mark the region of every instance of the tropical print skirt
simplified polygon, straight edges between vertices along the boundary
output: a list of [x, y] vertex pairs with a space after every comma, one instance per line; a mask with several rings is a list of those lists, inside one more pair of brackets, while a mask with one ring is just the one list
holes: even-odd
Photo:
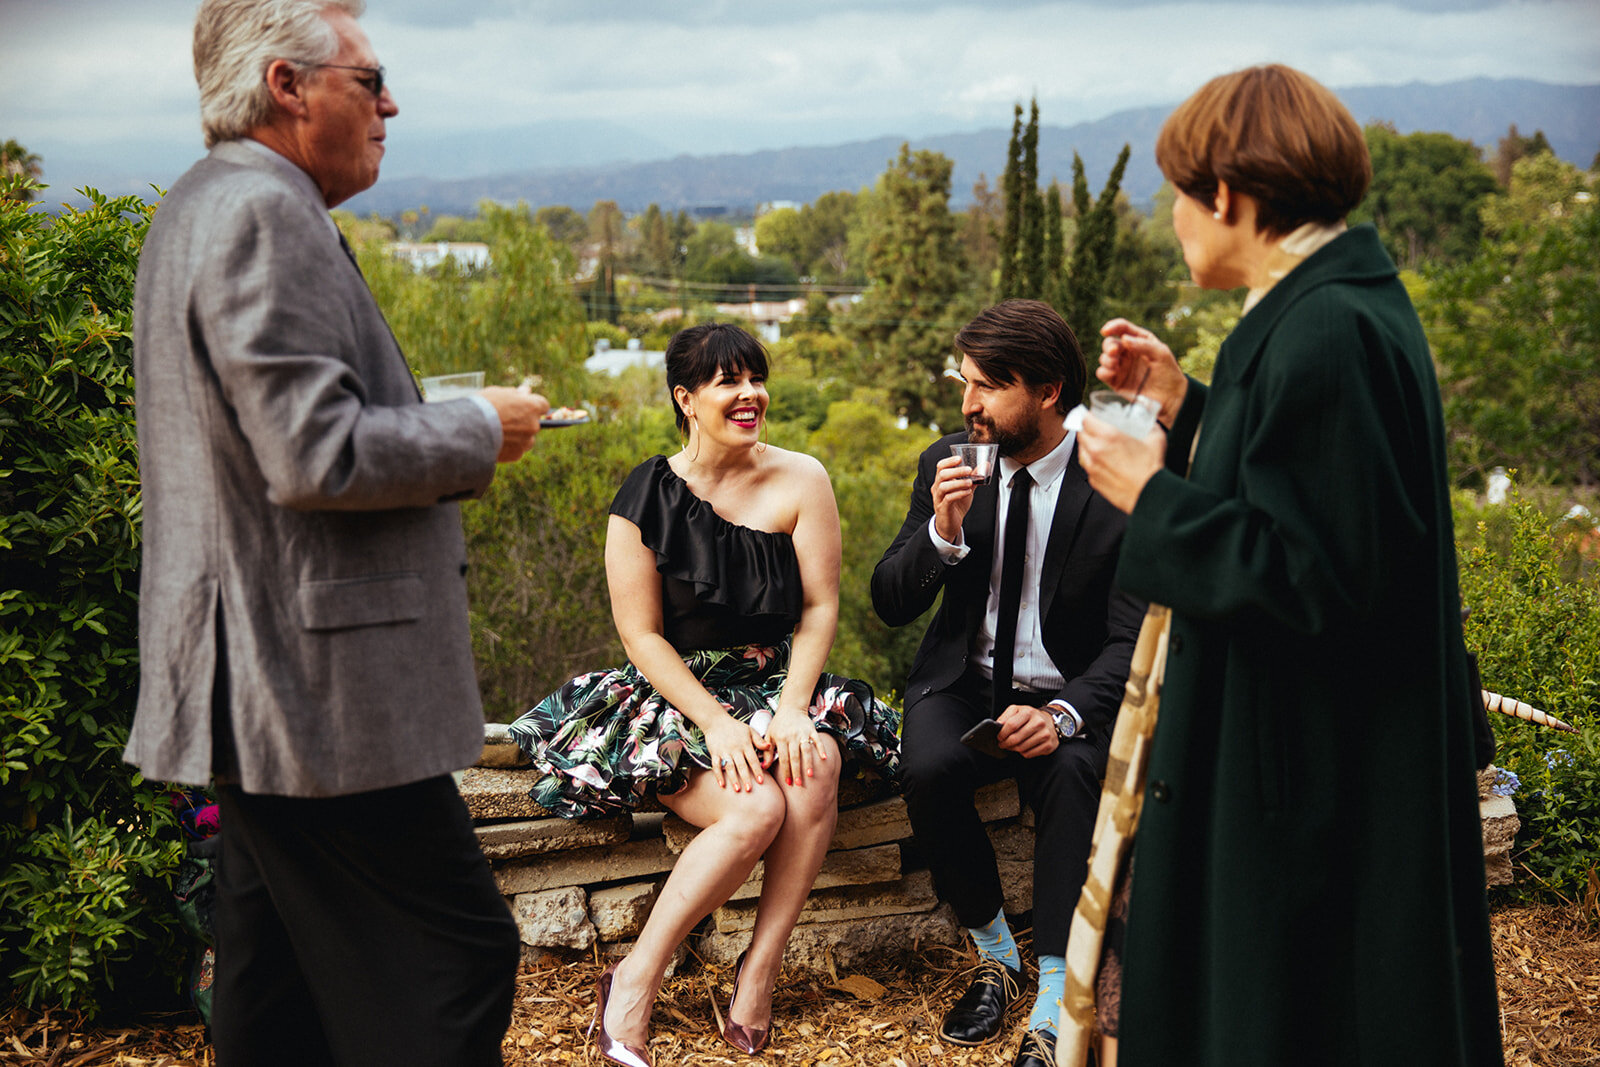
[[[543, 775], [529, 793], [540, 806], [566, 818], [585, 818], [631, 811], [653, 795], [669, 795], [686, 787], [690, 771], [710, 769], [711, 763], [700, 728], [656, 692], [633, 664], [577, 676], [512, 724], [509, 731]], [[823, 672], [812, 695], [811, 714], [818, 730], [834, 736], [847, 760], [891, 780], [898, 778], [900, 713], [876, 698], [865, 682]], [[788, 639], [778, 645], [697, 651], [684, 656], [684, 662], [710, 693], [722, 701], [736, 719], [748, 723], [758, 712], [774, 713], [789, 666], [790, 645]]]

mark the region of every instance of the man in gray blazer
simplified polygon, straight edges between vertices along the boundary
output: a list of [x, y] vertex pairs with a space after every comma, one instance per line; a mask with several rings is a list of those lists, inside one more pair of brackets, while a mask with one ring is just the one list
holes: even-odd
[[518, 459], [530, 445], [548, 405], [542, 397], [494, 387], [468, 399], [423, 405], [406, 362], [327, 210], [376, 181], [387, 120], [398, 112], [369, 42], [357, 23], [363, 0], [202, 0], [193, 47], [209, 155], [176, 182], [156, 213], [142, 253], [136, 292], [135, 359], [144, 520], [141, 590], [141, 691], [126, 758], [153, 779], [218, 784], [222, 826], [213, 1029], [219, 1064], [497, 1064], [510, 1010], [519, 942], [449, 773], [472, 762], [482, 746], [482, 718], [467, 629], [466, 556], [456, 501], [484, 491], [498, 462]]

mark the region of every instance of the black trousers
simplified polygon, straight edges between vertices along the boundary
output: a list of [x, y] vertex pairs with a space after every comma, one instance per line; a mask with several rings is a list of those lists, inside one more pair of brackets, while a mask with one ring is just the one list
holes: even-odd
[[306, 799], [244, 793], [234, 785], [219, 787], [221, 853], [216, 911], [217, 961], [212, 1032], [219, 1067], [342, 1065], [465, 1067], [501, 1064], [501, 1041], [509, 1024], [520, 950], [518, 933], [473, 834], [464, 803], [448, 775], [404, 786], [334, 798]]
[[[1003, 779], [1016, 778], [1022, 799], [1035, 813], [1033, 943], [1036, 954], [1064, 956], [1071, 918], [1084, 882], [1110, 740], [1110, 729], [1064, 741], [1050, 754], [1028, 760], [1013, 754], [998, 760], [960, 743], [965, 731], [991, 714], [991, 682], [970, 670], [953, 688], [927, 696], [906, 713], [902, 739], [902, 771], [907, 808], [917, 844], [930, 868], [940, 897], [950, 903], [961, 923], [969, 928], [985, 926], [1002, 910], [1003, 894], [995, 854], [973, 802], [977, 788]], [[1043, 706], [1052, 695], [1014, 691], [1010, 703]]]

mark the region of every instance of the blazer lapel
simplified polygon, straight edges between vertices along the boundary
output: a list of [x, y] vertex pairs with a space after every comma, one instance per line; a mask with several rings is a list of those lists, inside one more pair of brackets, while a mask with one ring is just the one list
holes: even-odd
[[1040, 608], [1042, 618], [1048, 617], [1068, 558], [1071, 552], [1083, 514], [1094, 494], [1078, 461], [1075, 442], [1063, 476], [1063, 483], [1058, 497], [1041, 573]]
[[998, 535], [996, 530], [997, 504], [1000, 479], [998, 463], [994, 474], [987, 484], [976, 487], [972, 505], [963, 523], [963, 535], [970, 549], [969, 554], [964, 562], [973, 592], [966, 599], [967, 631], [969, 635], [976, 634], [987, 605], [989, 576], [992, 568], [995, 545]]

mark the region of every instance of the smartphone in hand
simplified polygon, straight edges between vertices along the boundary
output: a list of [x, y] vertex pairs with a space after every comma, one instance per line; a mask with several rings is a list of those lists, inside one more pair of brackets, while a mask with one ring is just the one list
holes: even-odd
[[986, 718], [967, 731], [960, 739], [963, 743], [987, 755], [998, 759], [1003, 758], [1010, 753], [999, 745], [998, 738], [1001, 728], [999, 723], [992, 718]]

